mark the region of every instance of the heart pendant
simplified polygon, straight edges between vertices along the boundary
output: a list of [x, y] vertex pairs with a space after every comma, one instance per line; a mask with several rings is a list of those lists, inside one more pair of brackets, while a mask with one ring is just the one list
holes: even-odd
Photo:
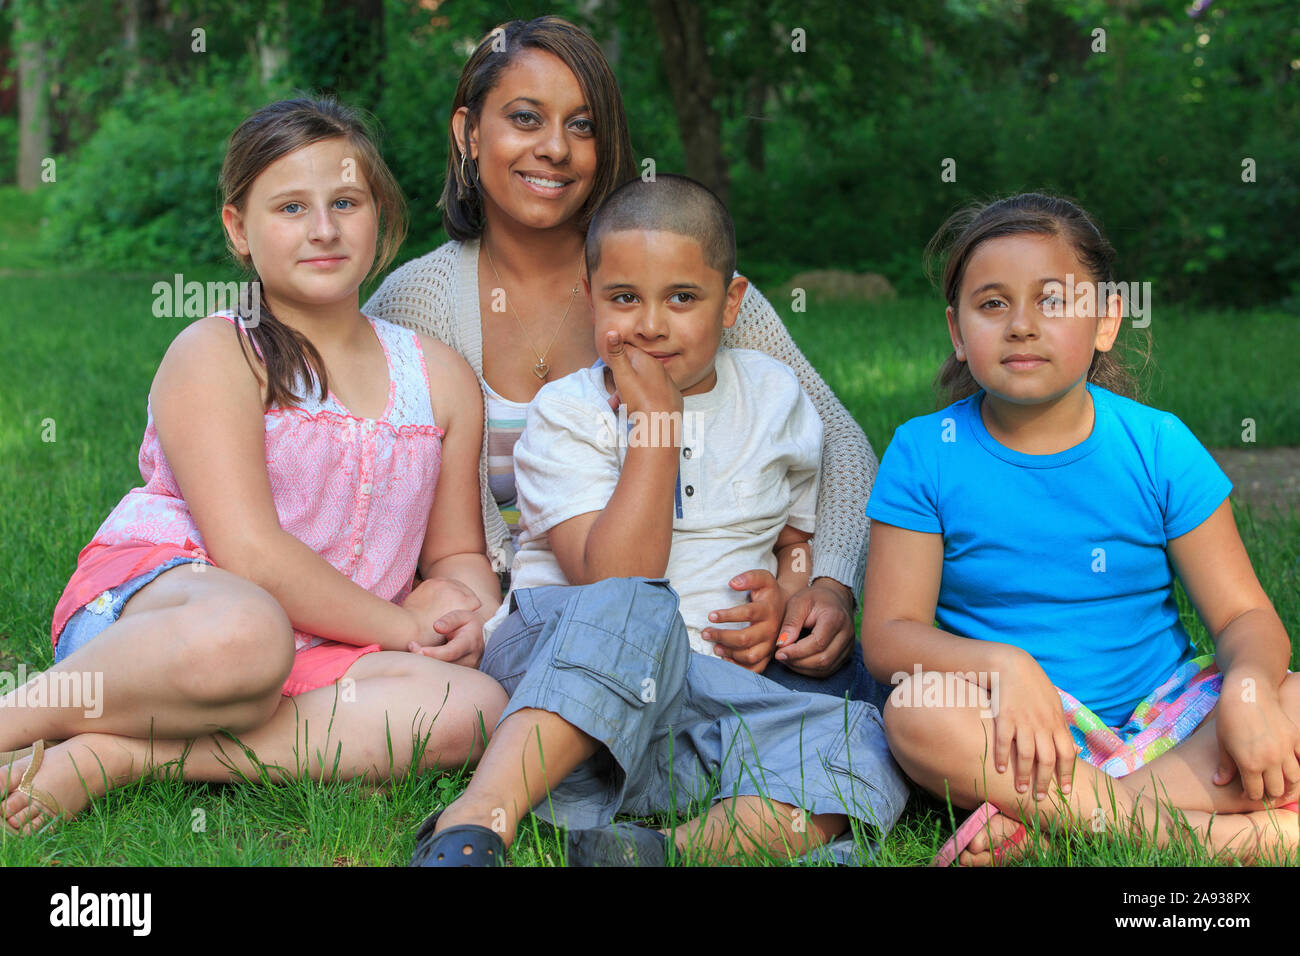
[[538, 362], [533, 369], [534, 373], [539, 379], [544, 380], [549, 372], [549, 365], [543, 362]]

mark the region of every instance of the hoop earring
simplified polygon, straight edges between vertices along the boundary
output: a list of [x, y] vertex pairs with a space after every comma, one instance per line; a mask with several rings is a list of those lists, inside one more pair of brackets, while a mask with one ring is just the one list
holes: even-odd
[[460, 179], [463, 186], [468, 190], [472, 191], [476, 189], [476, 184], [470, 182], [466, 174], [466, 166], [467, 152], [463, 151], [460, 166]]

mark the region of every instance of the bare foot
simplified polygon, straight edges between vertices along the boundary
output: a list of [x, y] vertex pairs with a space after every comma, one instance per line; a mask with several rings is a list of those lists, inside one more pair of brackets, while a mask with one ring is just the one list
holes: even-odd
[[109, 789], [131, 782], [139, 777], [145, 768], [148, 748], [148, 741], [110, 735], [89, 733], [76, 736], [45, 751], [43, 761], [31, 785], [35, 799], [17, 788], [32, 758], [28, 756], [0, 769], [0, 813], [9, 825], [24, 833], [34, 833], [56, 818], [70, 818], [82, 811], [94, 797], [101, 796]]
[[967, 847], [958, 857], [958, 865], [976, 867], [993, 866], [1019, 859], [1037, 850], [1041, 851], [1050, 845], [1041, 830], [1036, 836], [1030, 825], [1023, 825], [1023, 833], [1018, 833], [1022, 826], [1021, 821], [999, 813], [991, 817], [986, 826], [980, 828]]

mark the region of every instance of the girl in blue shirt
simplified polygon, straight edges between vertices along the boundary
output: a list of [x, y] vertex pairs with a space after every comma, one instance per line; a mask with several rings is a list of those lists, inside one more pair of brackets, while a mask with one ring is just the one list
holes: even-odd
[[[1295, 800], [1300, 786], [1300, 676], [1287, 674], [1291, 642], [1251, 567], [1226, 498], [1232, 485], [1180, 420], [1133, 401], [1132, 377], [1114, 352], [1127, 297], [1113, 274], [1114, 251], [1086, 212], [1064, 199], [1026, 193], [957, 214], [935, 238], [952, 237], [942, 278], [953, 350], [938, 378], [952, 405], [899, 427], [882, 462], [867, 510], [874, 522], [862, 620], [865, 661], [875, 677], [898, 684], [883, 715], [892, 750], [908, 775], [927, 791], [975, 811], [935, 862], [995, 863], [1026, 840], [1025, 824], [1144, 834], [1161, 846], [1192, 834], [1213, 853], [1244, 859], [1295, 854], [1300, 836]], [[1199, 657], [1178, 618], [1173, 586], [1175, 572], [1214, 639], [1216, 654]], [[1171, 809], [1181, 811], [1184, 823], [1171, 825]]]

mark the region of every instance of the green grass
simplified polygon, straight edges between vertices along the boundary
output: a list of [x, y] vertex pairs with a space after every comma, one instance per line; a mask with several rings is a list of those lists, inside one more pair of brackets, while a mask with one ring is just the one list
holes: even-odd
[[[41, 268], [28, 251], [35, 233], [21, 220], [39, 215], [39, 202], [25, 200], [16, 215], [13, 190], [0, 190], [0, 253], [10, 273], [0, 272], [6, 366], [0, 389], [0, 536], [7, 549], [0, 580], [0, 670], [50, 665], [49, 625], [54, 604], [75, 566], [77, 554], [126, 490], [140, 483], [136, 458], [143, 429], [148, 388], [165, 347], [188, 320], [158, 319], [152, 313], [154, 278], [65, 272], [27, 275], [18, 270]], [[385, 793], [373, 793], [356, 783], [215, 786], [155, 779], [119, 789], [52, 833], [21, 840], [0, 838], [1, 864], [390, 865], [407, 861], [418, 821], [464, 789], [464, 773], [396, 781]], [[1300, 444], [1300, 406], [1290, 368], [1276, 358], [1276, 343], [1296, 340], [1300, 319], [1266, 310], [1229, 316], [1187, 310], [1156, 316], [1152, 326], [1161, 370], [1149, 401], [1178, 413], [1208, 445], [1236, 444], [1242, 416], [1257, 419], [1260, 444]], [[872, 306], [810, 304], [808, 312], [787, 316], [794, 336], [882, 451], [897, 423], [933, 408], [929, 383], [947, 348], [941, 310], [932, 301], [901, 301]], [[1300, 513], [1262, 515], [1238, 508], [1238, 523], [1257, 571], [1291, 635], [1300, 635]], [[948, 809], [918, 795], [880, 849], [879, 864], [913, 865], [927, 862], [952, 827]], [[1184, 865], [1206, 861], [1190, 849], [1154, 851], [1126, 841], [1081, 841], [1058, 838], [1037, 863], [1081, 865]], [[510, 854], [517, 865], [555, 865], [563, 859], [556, 831], [529, 818]], [[1208, 639], [1183, 599], [1184, 619], [1199, 644]], [[186, 278], [231, 278], [220, 274], [190, 275]]]
[[13, 186], [0, 186], [0, 271], [41, 269], [50, 266], [38, 250], [38, 239], [48, 193], [40, 189], [30, 193], [23, 193]]

